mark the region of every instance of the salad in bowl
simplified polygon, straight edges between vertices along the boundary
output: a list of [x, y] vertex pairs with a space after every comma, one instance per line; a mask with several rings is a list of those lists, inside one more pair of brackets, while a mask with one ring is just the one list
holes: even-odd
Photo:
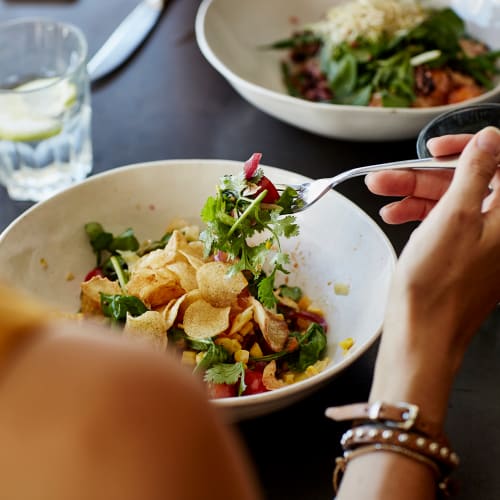
[[[206, 226], [201, 233], [198, 227], [179, 220], [169, 225], [161, 238], [139, 243], [131, 227], [115, 236], [97, 222], [86, 223], [85, 229], [96, 258], [96, 266], [88, 272], [81, 286], [81, 313], [87, 317], [104, 316], [114, 325], [123, 326], [123, 335], [148, 341], [158, 350], [170, 349], [177, 352], [182, 362], [204, 378], [211, 398], [246, 396], [275, 390], [317, 374], [327, 366], [327, 324], [323, 313], [300, 288], [283, 282], [277, 286], [278, 274], [289, 275], [290, 256], [281, 249], [280, 239], [299, 235], [299, 228], [292, 212], [301, 201], [295, 190], [289, 187], [280, 195], [259, 166], [261, 154], [255, 154], [244, 164], [244, 170], [238, 175], [225, 175], [217, 187], [217, 194], [206, 201], [201, 214]], [[346, 338], [342, 344], [346, 349], [354, 344]]]

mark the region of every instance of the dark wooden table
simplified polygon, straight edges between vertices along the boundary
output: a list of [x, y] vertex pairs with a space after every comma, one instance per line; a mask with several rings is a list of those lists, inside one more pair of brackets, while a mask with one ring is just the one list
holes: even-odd
[[[132, 60], [110, 77], [94, 85], [92, 91], [93, 121], [94, 173], [131, 163], [174, 158], [214, 158], [244, 160], [254, 151], [262, 151], [264, 163], [315, 177], [331, 175], [353, 166], [415, 157], [415, 141], [375, 143], [359, 143], [327, 139], [304, 132], [275, 120], [247, 104], [204, 59], [197, 47], [194, 32], [194, 20], [199, 0], [171, 0], [157, 27]], [[332, 497], [331, 474], [335, 456], [339, 453], [339, 437], [345, 428], [323, 418], [324, 409], [330, 405], [366, 400], [368, 394], [377, 345], [329, 384], [297, 404], [270, 415], [241, 423], [238, 427], [255, 463], [267, 497], [271, 499], [327, 499]], [[473, 342], [453, 391], [449, 409], [448, 430], [452, 442], [463, 458], [459, 476], [463, 484], [458, 499], [497, 500], [500, 496], [500, 475], [496, 472], [500, 459], [500, 314], [496, 313], [489, 318]], [[80, 26], [88, 37], [90, 55], [94, 53], [120, 21], [136, 4], [137, 0], [0, 0], [0, 20], [37, 15], [68, 21]], [[339, 190], [360, 206], [380, 224], [399, 253], [415, 226], [388, 227], [381, 222], [377, 212], [385, 201], [368, 193], [361, 179], [355, 179], [343, 185]], [[29, 207], [31, 203], [12, 201], [0, 186], [0, 231]]]

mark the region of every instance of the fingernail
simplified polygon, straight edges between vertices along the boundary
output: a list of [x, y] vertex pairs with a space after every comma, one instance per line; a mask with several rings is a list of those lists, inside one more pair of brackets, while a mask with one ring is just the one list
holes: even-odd
[[494, 127], [490, 126], [478, 132], [476, 139], [476, 144], [478, 148], [485, 152], [495, 155], [500, 153], [500, 130]]
[[428, 139], [428, 141], [426, 143], [427, 148], [429, 149], [429, 146], [432, 147], [432, 144], [435, 142], [436, 138], [435, 137]]

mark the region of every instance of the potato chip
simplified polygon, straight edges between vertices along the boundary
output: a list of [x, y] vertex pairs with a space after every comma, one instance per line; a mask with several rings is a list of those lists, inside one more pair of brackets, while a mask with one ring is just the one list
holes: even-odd
[[277, 299], [279, 304], [294, 310], [297, 311], [299, 310], [299, 307], [297, 303], [292, 299], [290, 297], [282, 296], [277, 293], [275, 293], [275, 295]]
[[254, 318], [257, 323], [268, 346], [275, 352], [283, 350], [289, 335], [289, 329], [287, 324], [283, 317], [268, 310], [258, 301], [252, 297], [252, 301], [254, 308]]
[[184, 332], [190, 337], [198, 339], [211, 338], [225, 331], [229, 326], [229, 319], [230, 307], [215, 307], [203, 299], [201, 299], [192, 303], [185, 311], [183, 321]]
[[203, 259], [204, 255], [204, 244], [202, 241], [198, 240], [196, 241], [190, 241], [188, 244], [188, 250], [185, 250], [194, 256], [201, 258], [199, 259]]
[[184, 299], [181, 303], [178, 314], [178, 320], [182, 322], [184, 315], [185, 311], [192, 303], [202, 299], [201, 293], [199, 289], [194, 289], [185, 294]]
[[178, 251], [183, 248], [188, 248], [188, 243], [185, 237], [178, 231], [174, 231], [171, 236], [165, 248], [154, 250], [148, 253], [135, 262], [131, 268], [132, 273], [144, 269], [159, 269], [163, 268], [169, 264], [181, 260], [187, 260]]
[[172, 299], [180, 297], [185, 291], [180, 284], [178, 276], [168, 269], [151, 269], [145, 268], [138, 271], [134, 268], [127, 286], [127, 293], [136, 296], [151, 308], [166, 304]]
[[115, 295], [122, 294], [122, 291], [117, 281], [112, 281], [107, 278], [99, 276], [94, 276], [89, 280], [81, 283], [80, 287], [81, 289], [81, 297], [80, 295], [81, 304], [80, 311], [85, 314], [102, 314], [100, 293], [103, 293], [111, 295]]
[[272, 359], [264, 368], [262, 378], [262, 382], [265, 387], [269, 390], [273, 390], [278, 389], [286, 385], [284, 381], [276, 378], [276, 361]]
[[247, 323], [253, 319], [254, 311], [253, 306], [250, 306], [238, 314], [237, 314], [232, 323], [229, 335], [236, 333], [241, 331], [241, 330]]
[[248, 283], [242, 272], [238, 272], [233, 275], [229, 275], [230, 264], [219, 262], [208, 262], [197, 270], [197, 277], [199, 288], [204, 299], [212, 305], [218, 307], [224, 307], [232, 305], [235, 301], [240, 292], [247, 286]]
[[167, 340], [165, 319], [162, 314], [156, 311], [147, 311], [141, 315], [134, 317], [127, 313], [125, 326], [123, 332], [126, 337], [142, 340], [144, 340], [150, 344], [154, 349], [162, 352], [166, 350], [168, 338]]
[[187, 251], [181, 250], [180, 253], [189, 263], [193, 268], [197, 270], [205, 264], [205, 261], [200, 257]]
[[176, 217], [170, 221], [165, 230], [166, 233], [172, 232], [175, 230], [180, 230], [185, 227], [189, 226], [189, 222], [186, 220], [179, 217]]
[[174, 324], [178, 316], [179, 310], [187, 295], [186, 294], [176, 299], [172, 299], [167, 305], [161, 312], [165, 320], [166, 326], [166, 330], [170, 329]]
[[181, 287], [187, 292], [192, 290], [198, 288], [198, 285], [196, 277], [196, 270], [187, 262], [180, 261], [176, 261], [166, 267], [178, 276], [180, 283]]
[[174, 230], [164, 250], [166, 254], [168, 254], [170, 259], [169, 263], [174, 261], [183, 260], [185, 259], [180, 253], [181, 250], [188, 250], [188, 242], [185, 236], [178, 230]]

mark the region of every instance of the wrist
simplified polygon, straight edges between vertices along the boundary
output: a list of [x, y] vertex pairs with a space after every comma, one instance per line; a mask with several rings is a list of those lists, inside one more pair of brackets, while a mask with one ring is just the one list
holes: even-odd
[[405, 402], [417, 405], [428, 420], [434, 421], [436, 425], [444, 425], [450, 392], [457, 368], [458, 363], [452, 359], [440, 332], [435, 329], [427, 329], [425, 333], [415, 327], [411, 328], [401, 326], [396, 330], [384, 329], [377, 359], [369, 401], [383, 401], [389, 403]]

